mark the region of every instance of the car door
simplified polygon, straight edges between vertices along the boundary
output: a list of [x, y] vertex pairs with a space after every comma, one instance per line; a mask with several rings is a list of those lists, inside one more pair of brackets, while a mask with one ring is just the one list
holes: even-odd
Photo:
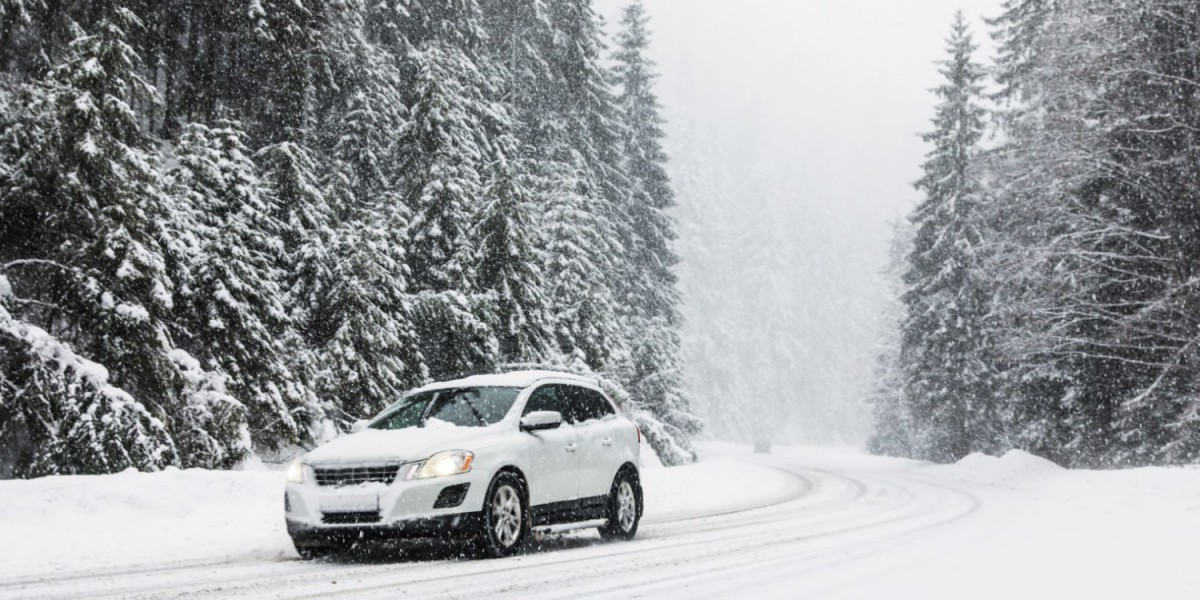
[[523, 416], [535, 411], [555, 411], [563, 415], [563, 425], [555, 429], [522, 433], [527, 439], [530, 472], [527, 474], [531, 506], [544, 505], [572, 500], [579, 496], [579, 443], [578, 432], [569, 422], [569, 407], [566, 403], [561, 385], [550, 384], [538, 387], [530, 395], [522, 411]]
[[571, 386], [569, 401], [575, 414], [579, 439], [580, 481], [580, 496], [585, 497], [607, 496], [621, 458], [614, 445], [614, 425], [617, 420], [615, 411], [600, 392], [580, 386]]

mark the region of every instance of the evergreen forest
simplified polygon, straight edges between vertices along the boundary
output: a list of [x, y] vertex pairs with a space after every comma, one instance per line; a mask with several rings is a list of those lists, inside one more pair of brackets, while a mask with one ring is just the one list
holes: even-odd
[[327, 440], [426, 382], [527, 364], [565, 369], [599, 378], [668, 465], [694, 460], [689, 439], [701, 429], [681, 391], [673, 187], [668, 179], [647, 16], [636, 1], [609, 28], [585, 0], [0, 0], [0, 478], [174, 467], [228, 468], [252, 456], [277, 456]]
[[875, 452], [948, 462], [972, 453], [1022, 449], [1070, 466], [1103, 467], [1196, 463], [1200, 456], [1200, 157], [1200, 3], [1163, 0], [1005, 0], [1002, 13], [988, 23], [999, 53], [993, 64], [977, 63], [978, 48], [961, 13], [949, 36], [933, 125], [924, 137], [930, 148], [916, 185], [923, 199], [897, 231], [890, 274], [898, 300], [888, 316], [895, 332], [879, 357], [879, 380], [872, 400], [877, 426], [869, 445]]

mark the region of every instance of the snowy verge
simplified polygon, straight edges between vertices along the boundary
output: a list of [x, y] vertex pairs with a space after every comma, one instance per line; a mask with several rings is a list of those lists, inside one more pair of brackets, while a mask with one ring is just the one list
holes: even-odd
[[783, 471], [724, 457], [678, 467], [643, 470], [645, 512], [644, 519], [646, 523], [673, 521], [743, 511], [779, 503], [798, 497], [808, 490], [802, 479]]
[[[1054, 598], [1189, 600], [1200, 598], [1200, 571], [1196, 570], [1197, 542], [1200, 538], [1200, 469], [1193, 467], [1114, 470], [1071, 470], [1026, 452], [1010, 450], [1001, 457], [973, 454], [953, 464], [945, 465], [868, 455], [860, 450], [815, 448], [782, 448], [778, 452], [798, 464], [844, 474], [906, 485], [905, 480], [936, 486], [979, 502], [981, 509], [962, 520], [927, 533], [904, 544], [898, 552], [871, 557], [855, 563], [836, 597], [842, 600], [892, 598], [999, 600]], [[793, 589], [782, 590], [777, 597], [796, 597]]]
[[[284, 527], [282, 509], [283, 473], [276, 471], [220, 471], [171, 469], [160, 473], [129, 472], [102, 476], [66, 476], [0, 481], [0, 494], [5, 510], [0, 513], [0, 529], [8, 543], [0, 544], [0, 565], [4, 565], [2, 579], [55, 578], [99, 569], [148, 568], [186, 563], [231, 562], [292, 559], [295, 555]], [[730, 459], [719, 459], [673, 468], [646, 468], [643, 472], [647, 524], [734, 511], [783, 500], [797, 493], [796, 479], [782, 472]]]
[[158, 473], [125, 472], [112, 475], [86, 476], [57, 476], [28, 480], [0, 480], [0, 493], [5, 509], [0, 515], [0, 527], [9, 543], [0, 544], [0, 558], [5, 578], [40, 576], [59, 577], [90, 570], [187, 562], [220, 562], [257, 559], [278, 560], [293, 556], [282, 518], [284, 473], [275, 471], [223, 471], [169, 469]]

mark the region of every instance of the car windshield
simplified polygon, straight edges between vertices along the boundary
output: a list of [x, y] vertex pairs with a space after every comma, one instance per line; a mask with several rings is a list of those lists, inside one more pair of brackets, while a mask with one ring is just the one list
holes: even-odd
[[506, 415], [520, 392], [520, 388], [504, 387], [465, 387], [425, 391], [413, 394], [386, 410], [369, 424], [368, 428], [391, 430], [419, 427], [449, 426], [470, 427], [481, 427], [497, 423]]

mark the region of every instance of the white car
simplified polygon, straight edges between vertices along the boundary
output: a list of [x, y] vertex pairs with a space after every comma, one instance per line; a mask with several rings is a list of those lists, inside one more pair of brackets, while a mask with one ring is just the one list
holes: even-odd
[[631, 539], [636, 533], [643, 507], [639, 471], [640, 429], [618, 412], [594, 381], [569, 374], [545, 371], [521, 371], [436, 383], [414, 390], [348, 435], [317, 448], [290, 465], [285, 500], [287, 528], [301, 557], [313, 558], [363, 540], [385, 538], [434, 538], [471, 541], [481, 555], [496, 557], [513, 554], [531, 535], [595, 527], [604, 538]]

